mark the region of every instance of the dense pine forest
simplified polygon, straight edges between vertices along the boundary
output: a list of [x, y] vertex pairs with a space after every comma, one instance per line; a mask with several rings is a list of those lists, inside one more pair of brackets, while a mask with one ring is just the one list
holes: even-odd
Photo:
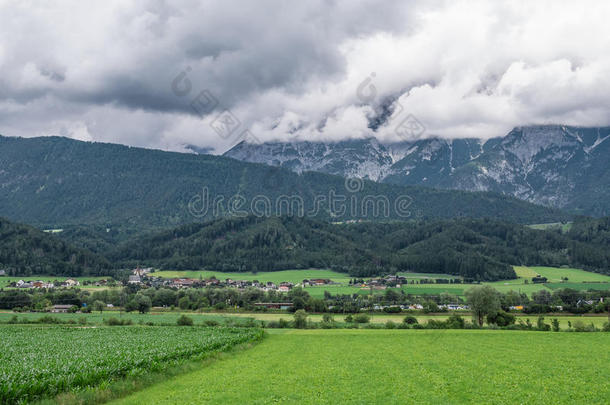
[[577, 219], [567, 233], [559, 229], [537, 230], [521, 225], [486, 219], [466, 219], [378, 223], [371, 222], [336, 224], [311, 219], [288, 217], [261, 218], [250, 216], [242, 218], [227, 218], [204, 223], [195, 223], [160, 232], [149, 232], [143, 235], [128, 229], [92, 228], [82, 227], [68, 228], [57, 235], [70, 244], [105, 257], [116, 268], [129, 268], [139, 265], [170, 269], [206, 269], [222, 271], [269, 271], [304, 268], [330, 268], [356, 276], [368, 276], [408, 271], [452, 274], [475, 280], [497, 280], [514, 278], [513, 265], [571, 266], [609, 274], [610, 255], [607, 251], [610, 219]]

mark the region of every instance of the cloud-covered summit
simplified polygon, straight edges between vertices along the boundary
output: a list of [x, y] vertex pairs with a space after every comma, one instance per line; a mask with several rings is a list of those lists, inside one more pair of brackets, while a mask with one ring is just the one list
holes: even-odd
[[[610, 27], [607, 23], [610, 5], [603, 1], [566, 2], [548, 1], [457, 1], [413, 2], [361, 0], [357, 1], [319, 1], [300, 2], [260, 1], [169, 1], [131, 2], [127, 1], [38, 3], [1, 1], [0, 11], [0, 134], [21, 136], [62, 135], [76, 138], [176, 150], [188, 144], [223, 151], [248, 135], [260, 140], [305, 139], [328, 140], [375, 136], [383, 140], [434, 135], [446, 137], [487, 137], [504, 135], [512, 126], [540, 123], [561, 123], [575, 125], [610, 125]], [[423, 127], [412, 131], [395, 130], [410, 115]]]

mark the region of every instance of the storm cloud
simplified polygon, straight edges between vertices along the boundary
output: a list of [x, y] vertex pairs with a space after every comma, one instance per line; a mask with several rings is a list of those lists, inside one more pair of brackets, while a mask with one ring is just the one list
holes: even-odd
[[[18, 136], [62, 135], [85, 140], [104, 141], [181, 151], [188, 144], [221, 152], [242, 139], [259, 140], [313, 139], [326, 140], [374, 136], [386, 141], [428, 136], [488, 138], [505, 134], [512, 126], [543, 123], [561, 123], [573, 125], [610, 125], [610, 27], [606, 21], [610, 11], [609, 2], [513, 1], [328, 1], [296, 2], [270, 1], [154, 1], [146, 2], [126, 1], [0, 2], [0, 134]], [[414, 117], [423, 130], [411, 132], [396, 130], [407, 117]]]

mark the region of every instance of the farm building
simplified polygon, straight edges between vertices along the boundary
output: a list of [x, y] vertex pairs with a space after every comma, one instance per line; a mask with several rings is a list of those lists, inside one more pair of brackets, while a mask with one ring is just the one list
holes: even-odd
[[293, 304], [291, 303], [255, 303], [254, 305], [258, 307], [264, 307], [270, 309], [274, 309], [287, 310], [291, 308], [292, 308]]
[[52, 311], [52, 312], [57, 313], [66, 313], [70, 311], [73, 306], [74, 305], [54, 305]]

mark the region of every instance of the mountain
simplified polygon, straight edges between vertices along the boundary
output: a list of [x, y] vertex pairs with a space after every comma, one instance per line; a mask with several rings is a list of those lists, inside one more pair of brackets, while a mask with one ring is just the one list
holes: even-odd
[[20, 138], [0, 137], [0, 215], [13, 220], [43, 227], [62, 227], [70, 225], [95, 225], [113, 229], [122, 226], [142, 231], [229, 216], [284, 214], [306, 216], [335, 221], [358, 220], [389, 220], [419, 218], [491, 217], [525, 223], [558, 222], [571, 217], [560, 211], [535, 205], [495, 193], [475, 193], [349, 180], [337, 176], [315, 172], [295, 173], [287, 169], [244, 162], [225, 157], [158, 151], [112, 144], [83, 142], [59, 137]]
[[406, 271], [450, 274], [478, 280], [495, 280], [516, 278], [512, 265], [574, 266], [607, 273], [610, 260], [606, 243], [610, 222], [605, 221], [605, 232], [583, 232], [588, 228], [600, 229], [599, 224], [593, 225], [587, 221], [575, 223], [575, 235], [568, 235], [556, 230], [535, 230], [525, 226], [484, 219], [465, 219], [384, 223], [333, 224], [306, 218], [282, 217], [261, 218], [250, 216], [243, 218], [220, 219], [203, 224], [190, 224], [126, 242], [107, 255], [115, 262], [127, 266], [141, 264], [167, 269], [204, 269], [235, 272], [317, 268], [329, 268], [356, 276], [371, 276]]
[[73, 276], [109, 274], [111, 267], [110, 263], [102, 257], [83, 249], [77, 249], [52, 235], [45, 233], [30, 226], [12, 223], [0, 217], [0, 270], [5, 270], [7, 275], [13, 275], [26, 276], [39, 274]]
[[472, 191], [493, 191], [535, 203], [563, 209], [585, 215], [603, 216], [610, 215], [610, 127], [588, 128], [553, 125], [517, 127], [504, 137], [491, 139], [485, 142], [477, 139], [463, 139], [449, 140], [434, 138], [383, 145], [373, 138], [327, 143], [304, 142], [250, 144], [240, 143], [224, 155], [240, 160], [284, 167], [297, 172], [312, 170], [350, 177], [364, 178], [399, 185], [416, 185]]

